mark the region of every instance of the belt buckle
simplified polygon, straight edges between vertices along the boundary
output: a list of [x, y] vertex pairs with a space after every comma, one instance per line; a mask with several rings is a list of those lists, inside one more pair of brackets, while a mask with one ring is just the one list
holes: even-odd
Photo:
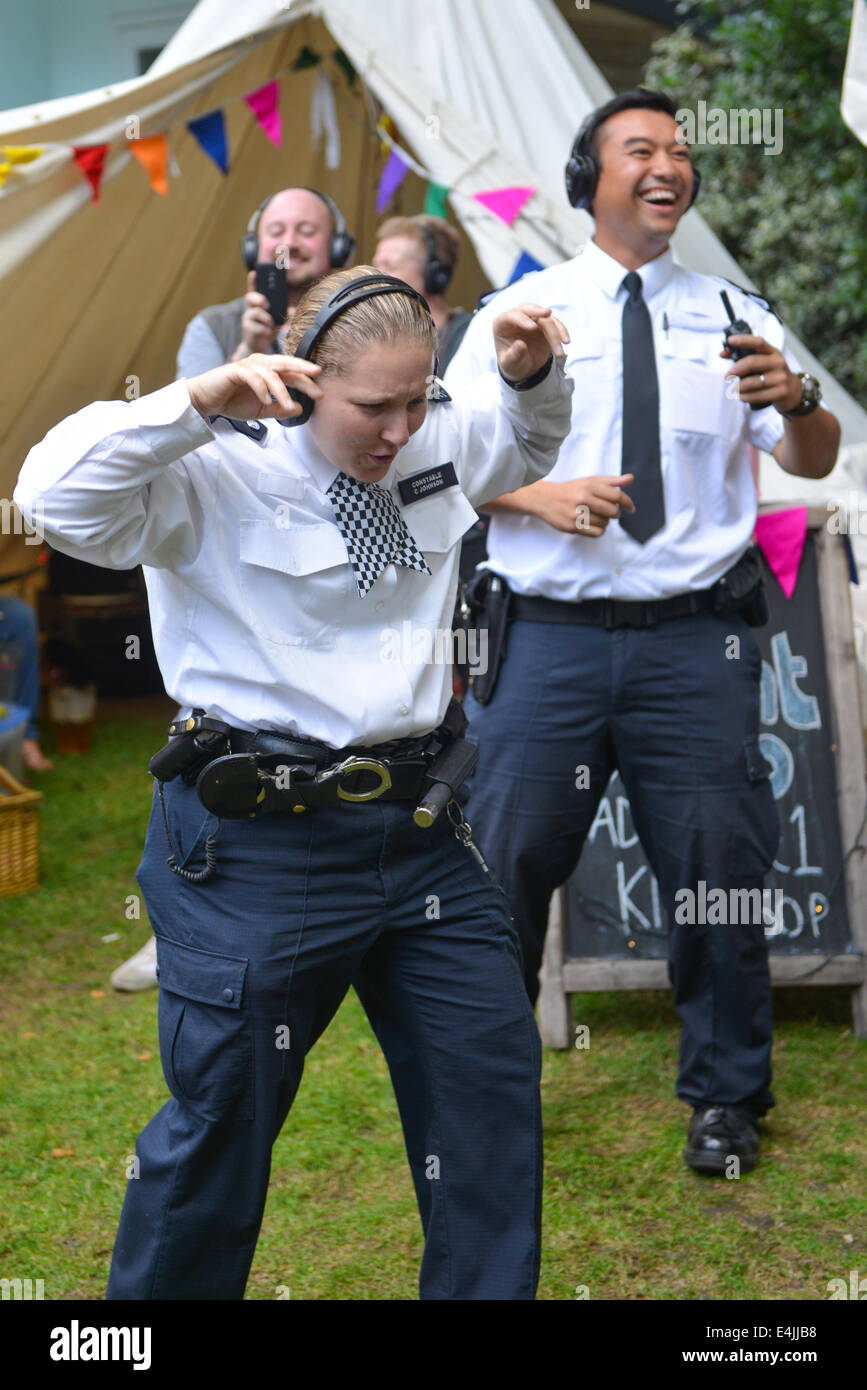
[[[339, 799], [350, 802], [365, 802], [377, 798], [392, 786], [392, 781], [388, 767], [381, 761], [371, 758], [350, 757], [334, 767], [323, 772], [316, 779], [318, 783], [338, 777], [337, 794]], [[339, 780], [343, 775], [362, 771], [372, 771], [380, 776], [380, 784], [369, 791], [360, 793], [351, 793], [343, 789]]]
[[605, 599], [604, 624], [608, 631], [621, 627], [643, 628], [655, 626], [659, 623], [658, 606], [655, 601], [626, 601]]

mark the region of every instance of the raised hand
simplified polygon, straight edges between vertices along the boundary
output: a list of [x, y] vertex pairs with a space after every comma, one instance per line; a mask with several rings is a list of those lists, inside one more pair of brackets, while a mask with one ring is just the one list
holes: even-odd
[[570, 342], [566, 328], [552, 313], [550, 309], [534, 304], [525, 304], [500, 314], [493, 321], [493, 332], [499, 368], [503, 375], [514, 382], [530, 377], [543, 366], [552, 353], [556, 356], [564, 356], [563, 344]]
[[206, 420], [210, 414], [222, 414], [238, 419], [279, 418], [300, 414], [301, 408], [289, 395], [288, 386], [301, 390], [315, 401], [323, 394], [315, 379], [321, 372], [321, 366], [304, 359], [274, 354], [254, 354], [237, 362], [229, 363], [187, 380], [191, 402]]

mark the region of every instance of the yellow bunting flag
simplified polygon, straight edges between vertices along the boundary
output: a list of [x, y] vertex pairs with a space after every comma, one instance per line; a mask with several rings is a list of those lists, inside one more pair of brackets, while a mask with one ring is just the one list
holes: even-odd
[[380, 145], [382, 156], [387, 156], [391, 148], [390, 142], [382, 137], [384, 133], [394, 139], [397, 133], [395, 124], [391, 116], [385, 114], [381, 119], [378, 125], [378, 131], [380, 134]]
[[44, 152], [44, 147], [21, 146], [9, 146], [5, 145], [0, 147], [2, 154], [0, 161], [0, 188], [5, 184], [7, 176], [14, 166], [26, 164], [38, 158]]
[[165, 133], [129, 141], [130, 151], [146, 170], [152, 187], [156, 192], [164, 196], [168, 195], [168, 180], [167, 176], [169, 155], [167, 135]]

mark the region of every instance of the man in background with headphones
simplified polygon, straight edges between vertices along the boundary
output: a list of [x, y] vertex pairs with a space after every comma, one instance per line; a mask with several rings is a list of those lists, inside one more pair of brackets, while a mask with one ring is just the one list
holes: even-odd
[[227, 303], [211, 306], [197, 314], [187, 327], [177, 358], [176, 379], [189, 377], [257, 352], [280, 352], [279, 338], [286, 325], [274, 322], [266, 296], [256, 289], [256, 264], [275, 264], [284, 267], [288, 291], [286, 317], [287, 323], [306, 291], [330, 270], [344, 267], [352, 258], [356, 245], [335, 202], [320, 191], [302, 187], [285, 189], [268, 197], [253, 214], [241, 243], [242, 257], [248, 271], [246, 294]]
[[[482, 755], [467, 799], [477, 841], [508, 892], [524, 950], [526, 986], [535, 1000], [551, 895], [573, 873], [612, 772], [618, 769], [669, 920], [669, 968], [682, 1035], [677, 1093], [694, 1111], [684, 1158], [698, 1171], [734, 1176], [755, 1166], [760, 1145], [755, 1123], [774, 1103], [770, 1089], [772, 1009], [764, 922], [688, 923], [674, 910], [679, 889], [733, 892], [760, 888], [775, 856], [780, 829], [767, 766], [758, 744], [761, 660], [750, 626], [766, 620], [758, 560], [750, 544], [758, 506], [746, 445], [764, 449], [794, 476], [823, 477], [834, 467], [840, 432], [835, 418], [819, 406], [820, 390], [785, 351], [785, 332], [768, 305], [718, 277], [697, 274], [675, 264], [668, 242], [697, 193], [698, 177], [668, 97], [640, 89], [619, 95], [591, 114], [578, 136], [565, 174], [570, 202], [593, 213], [595, 233], [577, 258], [523, 278], [477, 314], [451, 367], [447, 385], [472, 377], [489, 362], [490, 319], [521, 298], [547, 305], [566, 324], [571, 342], [566, 368], [575, 378], [572, 430], [549, 477], [490, 503], [488, 616], [495, 598], [508, 645], [499, 675], [476, 676], [465, 706]], [[730, 324], [732, 353], [722, 345]]]
[[425, 296], [437, 329], [437, 354], [439, 370], [443, 373], [460, 345], [471, 317], [463, 308], [451, 308], [447, 302], [446, 294], [458, 262], [460, 251], [459, 233], [444, 219], [422, 214], [414, 217], [395, 217], [386, 221], [379, 230], [372, 264], [379, 270], [403, 280]]

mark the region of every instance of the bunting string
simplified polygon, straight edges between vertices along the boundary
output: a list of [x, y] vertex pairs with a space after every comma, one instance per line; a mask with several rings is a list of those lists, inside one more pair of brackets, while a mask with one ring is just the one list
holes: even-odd
[[[530, 186], [515, 186], [471, 192], [435, 182], [428, 170], [402, 147], [393, 119], [385, 112], [362, 79], [360, 88], [367, 107], [367, 121], [359, 120], [340, 83], [332, 80], [325, 67], [330, 66], [340, 73], [349, 87], [356, 91], [358, 75], [346, 55], [339, 49], [325, 57], [305, 45], [284, 73], [239, 98], [248, 107], [266, 138], [277, 148], [282, 148], [282, 126], [280, 108], [281, 76], [319, 66], [311, 100], [310, 117], [313, 146], [323, 143], [326, 169], [339, 168], [341, 151], [335, 96], [340, 101], [344, 114], [379, 138], [383, 159], [376, 195], [376, 212], [382, 214], [410, 170], [427, 183], [423, 210], [431, 216], [446, 217], [447, 200], [470, 199], [511, 228], [537, 190]], [[34, 146], [0, 146], [0, 196], [8, 196], [11, 186], [7, 181], [26, 165], [36, 164], [45, 152], [67, 149], [91, 187], [91, 203], [98, 204], [109, 144], [71, 145], [57, 144]], [[143, 166], [153, 191], [162, 196], [169, 195], [169, 173], [176, 179], [179, 170], [169, 143], [168, 130], [125, 141], [132, 156]], [[224, 105], [185, 122], [186, 128], [224, 177], [229, 173], [231, 160]], [[521, 251], [511, 278], [541, 266], [527, 251]]]

